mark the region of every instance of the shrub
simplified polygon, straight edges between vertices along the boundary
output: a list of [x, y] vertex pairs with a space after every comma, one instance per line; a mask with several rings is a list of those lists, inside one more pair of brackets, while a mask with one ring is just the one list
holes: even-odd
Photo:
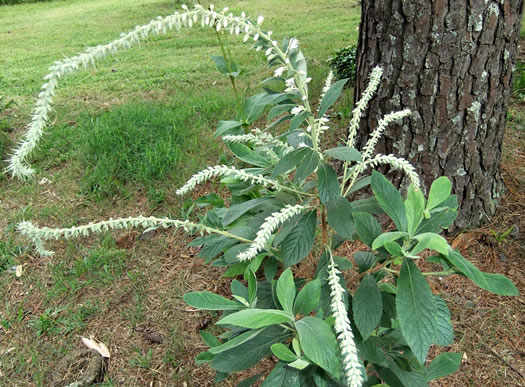
[[[453, 249], [439, 233], [452, 224], [457, 212], [457, 201], [448, 178], [442, 176], [432, 184], [427, 198], [420, 192], [418, 175], [407, 161], [391, 155], [374, 155], [374, 148], [388, 124], [399, 123], [412, 114], [407, 110], [389, 113], [380, 121], [361, 151], [354, 148], [356, 130], [362, 114], [377, 89], [382, 73], [380, 68], [373, 69], [368, 86], [355, 107], [345, 143], [326, 150], [322, 137], [330, 122], [325, 114], [342, 92], [346, 79], [332, 83], [332, 74], [328, 76], [317, 109], [312, 111], [309, 99], [307, 65], [296, 38], [275, 41], [270, 32], [262, 29], [262, 16], [254, 23], [243, 14], [238, 17], [196, 5], [194, 9], [137, 28], [134, 32], [161, 31], [168, 26], [190, 26], [196, 23], [242, 35], [265, 54], [281, 86], [252, 96], [242, 103], [242, 120], [219, 121], [215, 135], [226, 143], [237, 161], [237, 166], [218, 165], [209, 167], [194, 175], [176, 193], [182, 196], [193, 192], [196, 186], [217, 178], [228, 192], [228, 206], [216, 195], [207, 195], [196, 200], [208, 210], [194, 219], [174, 219], [154, 217], [134, 217], [115, 219], [68, 228], [38, 227], [27, 221], [18, 224], [18, 230], [32, 241], [38, 254], [53, 254], [44, 248], [45, 240], [78, 237], [112, 229], [180, 227], [197, 236], [191, 244], [202, 246], [199, 254], [208, 264], [224, 267], [226, 277], [242, 276], [245, 282], [235, 279], [231, 282], [232, 300], [210, 292], [191, 292], [184, 296], [185, 302], [197, 309], [223, 311], [217, 324], [225, 330], [217, 337], [205, 330], [200, 333], [208, 349], [197, 356], [197, 364], [207, 364], [217, 371], [216, 382], [231, 374], [251, 367], [272, 353], [278, 360], [262, 386], [325, 385], [370, 386], [383, 382], [389, 385], [423, 386], [458, 369], [462, 354], [444, 352], [427, 365], [426, 358], [431, 345], [449, 345], [454, 341], [450, 313], [443, 298], [432, 293], [425, 276], [465, 275], [483, 289], [502, 295], [517, 295], [517, 290], [506, 277], [482, 272]], [[56, 64], [39, 106], [45, 115], [49, 106], [45, 99], [49, 90], [54, 92], [58, 78], [93, 58], [80, 56]], [[404, 196], [380, 173], [368, 170], [384, 163], [405, 173], [410, 186]], [[337, 257], [337, 249], [343, 242], [359, 240], [368, 247], [350, 257]], [[310, 278], [297, 278], [295, 267], [314, 263], [316, 273]], [[396, 227], [386, 233], [374, 216], [383, 212]], [[30, 148], [38, 139], [27, 134], [22, 161], [10, 169], [15, 175]], [[370, 185], [373, 195], [367, 198], [349, 201], [354, 193]], [[420, 272], [417, 262], [431, 262], [440, 269], [434, 272]], [[249, 130], [268, 109], [269, 126]], [[102, 57], [113, 45], [86, 51], [95, 58]], [[342, 173], [338, 176], [330, 164], [336, 160], [342, 162]], [[347, 283], [358, 289], [353, 293], [348, 290]], [[258, 378], [254, 377], [244, 382], [248, 386]]]
[[355, 80], [357, 45], [351, 45], [340, 49], [336, 51], [334, 57], [329, 59], [329, 64], [338, 79], [343, 79], [348, 78], [350, 81], [350, 85]]

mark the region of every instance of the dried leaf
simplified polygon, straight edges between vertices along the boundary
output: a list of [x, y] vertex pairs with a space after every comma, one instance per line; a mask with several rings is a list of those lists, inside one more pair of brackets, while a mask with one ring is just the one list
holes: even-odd
[[81, 339], [83, 343], [87, 348], [96, 350], [100, 355], [106, 358], [110, 358], [110, 354], [109, 350], [105, 344], [99, 341], [92, 336], [90, 336], [90, 338], [81, 337]]
[[18, 278], [22, 276], [23, 270], [23, 265], [17, 265], [15, 271], [15, 276]]

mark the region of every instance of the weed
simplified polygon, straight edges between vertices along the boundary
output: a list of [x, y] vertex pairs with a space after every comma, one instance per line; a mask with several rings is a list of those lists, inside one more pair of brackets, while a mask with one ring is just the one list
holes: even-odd
[[525, 63], [521, 62], [522, 61], [517, 61], [515, 65], [514, 78], [513, 91], [513, 95], [520, 100], [523, 100], [525, 97]]
[[135, 351], [137, 354], [137, 356], [129, 361], [130, 366], [141, 368], [148, 369], [152, 368], [152, 358], [153, 352], [151, 348], [148, 348], [147, 352], [144, 355], [142, 352], [139, 348], [136, 348]]

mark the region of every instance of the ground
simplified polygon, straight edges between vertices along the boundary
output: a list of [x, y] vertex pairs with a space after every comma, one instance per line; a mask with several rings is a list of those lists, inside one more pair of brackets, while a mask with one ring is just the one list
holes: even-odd
[[[82, 346], [80, 336], [94, 336], [108, 346], [112, 354], [102, 386], [180, 385], [197, 386], [212, 385], [214, 374], [207, 366], [195, 366], [193, 358], [205, 348], [197, 331], [212, 328], [217, 314], [193, 311], [182, 300], [182, 295], [189, 290], [208, 290], [228, 295], [230, 282], [221, 278], [221, 269], [204, 266], [183, 232], [123, 232], [74, 241], [51, 243], [57, 255], [45, 259], [37, 256], [13, 229], [22, 218], [43, 225], [67, 227], [107, 218], [141, 214], [180, 217], [185, 204], [174, 192], [191, 174], [209, 164], [229, 161], [229, 155], [211, 135], [218, 121], [235, 117], [235, 98], [225, 78], [219, 77], [209, 56], [221, 54], [214, 31], [195, 29], [154, 38], [128, 52], [120, 53], [89, 70], [66, 79], [56, 98], [52, 125], [33, 160], [37, 173], [35, 180], [23, 183], [0, 175], [0, 287], [4, 296], [0, 306], [0, 385], [34, 386], [48, 385], [53, 370], [65, 355]], [[182, 4], [178, 1], [138, 0], [73, 0], [0, 7], [0, 150], [4, 157], [28, 121], [32, 103], [47, 69], [53, 61], [118, 37], [119, 33], [160, 15], [168, 15]], [[432, 357], [440, 349], [466, 353], [459, 373], [437, 382], [435, 386], [517, 386], [525, 384], [524, 298], [493, 296], [460, 277], [435, 278], [431, 287], [448, 301], [456, 334], [454, 346], [432, 350]], [[508, 274], [523, 295], [525, 280], [523, 264], [525, 232], [525, 107], [521, 101], [524, 96], [517, 92], [512, 104], [505, 141], [503, 171], [508, 192], [495, 218], [482, 228], [450, 237], [457, 248], [484, 271]], [[298, 36], [309, 63], [313, 90], [318, 94], [328, 69], [326, 61], [336, 49], [356, 42], [360, 9], [351, 1], [335, 0], [328, 3], [311, 0], [300, 2], [269, 0], [262, 2], [218, 2], [217, 7], [232, 6], [232, 11], [265, 16], [265, 24], [277, 37]], [[225, 38], [243, 72], [237, 84], [250, 95], [264, 75], [271, 76], [262, 53], [257, 54], [237, 39]], [[334, 112], [340, 116], [342, 129], [350, 113], [350, 89]], [[224, 381], [223, 386], [231, 386], [251, 372]], [[502, 238], [505, 231], [516, 224], [518, 231]], [[272, 360], [267, 360], [257, 371], [269, 370]], [[16, 277], [15, 266], [22, 267], [21, 275]], [[341, 136], [334, 131], [330, 137], [335, 141]], [[1, 109], [10, 99], [15, 102], [5, 109]]]

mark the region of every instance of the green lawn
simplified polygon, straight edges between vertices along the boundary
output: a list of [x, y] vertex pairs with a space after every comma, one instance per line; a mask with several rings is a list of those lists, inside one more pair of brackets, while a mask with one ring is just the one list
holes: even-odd
[[[211, 136], [219, 120], [236, 118], [235, 97], [226, 78], [219, 76], [209, 55], [221, 55], [214, 30], [196, 28], [152, 38], [138, 46], [99, 62], [97, 66], [65, 78], [57, 91], [51, 125], [31, 161], [38, 173], [33, 181], [24, 183], [0, 175], [0, 288], [5, 296], [0, 305], [0, 351], [14, 347], [9, 354], [0, 355], [0, 385], [49, 385], [49, 373], [66, 353], [81, 346], [78, 335], [94, 335], [108, 345], [113, 354], [104, 385], [149, 385], [152, 381], [172, 385], [203, 385], [214, 378], [207, 367], [195, 367], [193, 357], [202, 349], [197, 330], [207, 315], [187, 312], [180, 296], [189, 289], [211, 289], [221, 283], [209, 281], [220, 276], [220, 271], [199, 266], [189, 255], [185, 237], [167, 233], [126, 245], [117, 234], [86, 240], [52, 244], [58, 255], [50, 258], [36, 257], [14, 231], [15, 223], [25, 218], [41, 225], [69, 226], [112, 217], [137, 214], [180, 217], [182, 203], [173, 193], [192, 173], [210, 164], [231, 162], [228, 152]], [[171, 14], [183, 4], [178, 1], [139, 0], [58, 1], [0, 7], [0, 97], [17, 103], [0, 114], [0, 150], [6, 159], [9, 148], [23, 132], [43, 78], [53, 61], [77, 54], [89, 46], [106, 43], [159, 15]], [[319, 93], [328, 69], [326, 61], [337, 48], [356, 42], [360, 8], [344, 0], [330, 2], [265, 0], [260, 2], [216, 2], [218, 9], [229, 5], [232, 11], [265, 16], [265, 27], [274, 31], [275, 38], [297, 36], [309, 63], [314, 95]], [[261, 80], [273, 73], [266, 66], [264, 54], [253, 50], [238, 37], [223, 36], [242, 72], [237, 82], [244, 95], [255, 94]], [[135, 329], [143, 325], [156, 329], [165, 337], [162, 345], [150, 345]], [[24, 264], [21, 278], [14, 277], [12, 266]]]

